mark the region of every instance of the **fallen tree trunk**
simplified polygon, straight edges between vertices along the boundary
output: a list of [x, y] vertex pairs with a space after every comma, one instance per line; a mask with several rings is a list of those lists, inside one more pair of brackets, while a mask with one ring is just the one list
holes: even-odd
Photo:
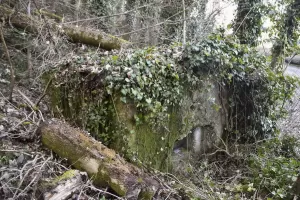
[[86, 171], [93, 181], [95, 185], [107, 187], [108, 186], [112, 189], [119, 195], [131, 199], [137, 199], [138, 197], [144, 199], [151, 199], [157, 190], [162, 188], [158, 181], [153, 178], [148, 174], [144, 172], [139, 168], [127, 162], [112, 150], [90, 137], [86, 134], [78, 129], [72, 128], [66, 123], [56, 120], [52, 120], [40, 126], [38, 132], [41, 136], [42, 143], [47, 147], [52, 150], [60, 156], [67, 159], [69, 163], [79, 170]]
[[[69, 25], [64, 25], [57, 23], [53, 22], [49, 23], [49, 27], [54, 31], [59, 31], [67, 35], [72, 42], [77, 43], [83, 43], [89, 45], [96, 46], [106, 50], [120, 49], [122, 45], [130, 44], [124, 40], [102, 32], [94, 30], [87, 30], [86, 28], [82, 28]], [[3, 18], [17, 28], [34, 34], [38, 34], [40, 28], [45, 23], [31, 16], [21, 13], [16, 13], [10, 8], [0, 5], [0, 18]]]

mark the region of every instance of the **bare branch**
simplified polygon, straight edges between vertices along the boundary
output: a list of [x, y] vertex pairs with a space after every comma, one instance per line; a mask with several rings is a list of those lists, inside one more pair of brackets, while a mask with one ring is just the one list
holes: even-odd
[[183, 10], [183, 21], [184, 19], [183, 23], [183, 45], [187, 44], [186, 43], [186, 22], [185, 18], [186, 20], [185, 4], [185, 0], [182, 0]]
[[118, 16], [122, 15], [126, 15], [130, 13], [146, 7], [148, 7], [156, 3], [149, 3], [151, 4], [147, 4], [133, 9], [125, 12], [111, 15], [103, 16], [99, 17], [95, 17], [86, 19], [84, 19], [73, 21], [62, 23], [63, 24], [68, 24], [82, 22], [86, 21], [90, 21], [104, 19]]
[[10, 82], [10, 86], [9, 101], [12, 101], [12, 96], [15, 83], [15, 72], [10, 56], [6, 43], [4, 37], [3, 33], [4, 19], [2, 24], [0, 24], [0, 33], [1, 41], [3, 45], [4, 50], [6, 54], [7, 59], [9, 63], [10, 69], [10, 74], [11, 72], [10, 76], [11, 78]]

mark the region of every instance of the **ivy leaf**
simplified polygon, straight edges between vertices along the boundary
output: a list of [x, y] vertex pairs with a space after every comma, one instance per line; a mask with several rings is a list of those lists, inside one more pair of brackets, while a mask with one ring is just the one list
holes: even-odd
[[137, 99], [140, 100], [142, 100], [143, 96], [142, 93], [138, 93], [137, 95]]
[[127, 103], [126, 97], [121, 97], [120, 99], [123, 103]]
[[179, 75], [177, 73], [173, 73], [173, 77], [174, 76], [176, 80], [179, 80]]
[[111, 95], [112, 93], [112, 91], [110, 87], [106, 87], [107, 94]]
[[128, 94], [127, 93], [127, 89], [121, 89], [121, 93], [124, 95]]
[[192, 48], [194, 52], [199, 52], [199, 50], [200, 50], [198, 46], [193, 46]]
[[141, 77], [139, 76], [136, 77], [138, 83], [140, 84], [141, 81]]
[[146, 59], [146, 63], [148, 66], [152, 66], [152, 65], [151, 61], [147, 60]]
[[151, 98], [147, 98], [146, 101], [148, 104], [151, 104], [152, 100]]
[[131, 91], [134, 96], [137, 96], [137, 90], [136, 90], [132, 88], [131, 87]]

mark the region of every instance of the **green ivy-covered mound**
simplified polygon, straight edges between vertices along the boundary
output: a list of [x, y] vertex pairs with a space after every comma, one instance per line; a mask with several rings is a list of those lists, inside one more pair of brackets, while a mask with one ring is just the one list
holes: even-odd
[[[222, 32], [212, 35], [207, 39], [196, 44], [185, 46], [175, 45], [164, 47], [152, 47], [133, 51], [129, 50], [117, 52], [90, 53], [73, 57], [59, 68], [52, 72], [53, 78], [52, 85], [49, 91], [52, 103], [52, 107], [56, 115], [60, 115], [77, 125], [85, 128], [99, 140], [125, 154], [128, 158], [140, 161], [159, 169], [167, 169], [174, 142], [180, 137], [196, 126], [202, 125], [201, 119], [211, 118], [222, 113], [227, 134], [232, 139], [243, 142], [268, 137], [276, 132], [275, 121], [283, 115], [282, 104], [290, 97], [295, 86], [295, 80], [280, 73], [274, 73], [269, 69], [265, 59], [258, 55], [256, 51], [246, 46], [239, 45], [234, 39], [225, 37]], [[200, 104], [206, 105], [198, 121], [195, 120], [198, 111], [194, 109]], [[193, 101], [191, 97], [195, 91], [201, 91], [200, 95], [203, 101]], [[213, 96], [209, 96], [212, 88], [219, 90], [219, 101], [215, 100]], [[213, 110], [211, 116], [206, 116], [209, 110]]]
[[75, 124], [85, 128], [98, 139], [107, 145], [116, 149], [125, 154], [129, 158], [135, 160], [139, 159], [146, 163], [158, 168], [167, 168], [168, 161], [174, 143], [177, 138], [182, 127], [178, 113], [178, 105], [180, 105], [184, 91], [184, 84], [180, 78], [182, 72], [178, 67], [177, 60], [181, 57], [181, 46], [174, 46], [169, 49], [159, 48], [149, 48], [132, 52], [128, 51], [124, 53], [116, 52], [94, 54], [94, 53], [74, 57], [66, 63], [61, 66], [58, 73], [54, 73], [55, 80], [55, 87], [51, 87], [50, 96], [56, 115], [62, 115]]

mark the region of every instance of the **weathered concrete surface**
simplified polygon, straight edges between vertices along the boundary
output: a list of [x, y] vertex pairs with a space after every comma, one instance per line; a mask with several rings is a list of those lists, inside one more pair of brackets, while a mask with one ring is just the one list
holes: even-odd
[[[300, 138], [300, 85], [296, 90], [294, 95], [290, 102], [286, 104], [286, 109], [288, 110], [288, 114], [287, 118], [284, 119], [279, 121], [279, 127], [281, 131], [282, 134], [294, 135]], [[286, 75], [294, 76], [300, 78], [300, 65], [293, 65], [293, 64], [288, 66], [285, 72]], [[298, 56], [298, 59], [300, 59], [300, 56]]]
[[[181, 132], [185, 138], [189, 132], [192, 132], [197, 128], [201, 128], [200, 139], [197, 150], [192, 147], [191, 150], [193, 150], [197, 153], [205, 153], [210, 151], [213, 147], [218, 145], [222, 136], [225, 123], [225, 115], [226, 113], [223, 106], [224, 100], [220, 92], [218, 85], [211, 80], [206, 80], [203, 84], [202, 89], [193, 91], [191, 95], [186, 95], [180, 112], [184, 120], [188, 119], [188, 123], [181, 123], [185, 124], [189, 126], [185, 126], [186, 130]], [[190, 145], [192, 145], [193, 141]]]
[[[120, 96], [117, 91], [113, 95], [109, 96], [104, 96], [103, 77], [92, 73], [88, 76], [82, 72], [74, 70], [72, 74], [73, 79], [60, 73], [55, 77], [59, 80], [53, 79], [53, 83], [49, 90], [49, 95], [51, 98], [53, 112], [58, 116], [62, 115], [71, 123], [83, 128], [93, 134], [95, 137], [103, 142], [108, 138], [110, 140], [106, 144], [110, 147], [134, 162], [139, 161], [156, 169], [165, 170], [171, 168], [170, 160], [173, 150], [173, 146], [176, 140], [186, 137], [188, 133], [196, 128], [202, 128], [201, 134], [198, 143], [198, 153], [207, 153], [213, 150], [218, 144], [222, 135], [225, 122], [225, 116], [226, 112], [223, 105], [226, 98], [220, 92], [220, 86], [211, 78], [204, 75], [201, 76], [202, 83], [192, 90], [188, 88], [185, 91], [182, 103], [170, 108], [162, 121], [154, 126], [154, 121], [143, 121], [143, 123], [137, 123], [136, 116], [147, 115], [147, 113], [138, 112], [137, 106], [134, 101], [128, 100], [125, 104], [120, 100]], [[67, 85], [60, 84], [60, 80], [69, 80]], [[84, 76], [85, 84], [81, 84], [82, 76]], [[105, 116], [102, 111], [109, 113]], [[104, 121], [104, 117], [109, 120]]]

